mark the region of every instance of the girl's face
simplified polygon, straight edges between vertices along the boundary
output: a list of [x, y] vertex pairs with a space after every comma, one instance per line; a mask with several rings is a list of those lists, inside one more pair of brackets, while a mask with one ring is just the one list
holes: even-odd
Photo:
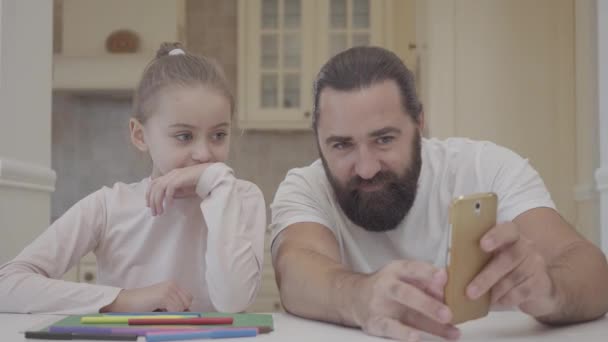
[[157, 106], [143, 126], [133, 118], [130, 123], [132, 141], [140, 150], [149, 152], [153, 162], [152, 178], [167, 174], [171, 170], [204, 163], [223, 162], [227, 161], [229, 150], [229, 136], [231, 120], [231, 106], [229, 101], [220, 91], [210, 87], [201, 86], [175, 86], [162, 89], [154, 100]]

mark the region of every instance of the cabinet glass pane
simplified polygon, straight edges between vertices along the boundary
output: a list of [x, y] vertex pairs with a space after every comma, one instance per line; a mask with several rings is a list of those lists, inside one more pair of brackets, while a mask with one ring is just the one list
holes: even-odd
[[369, 45], [370, 40], [369, 38], [369, 34], [365, 33], [356, 33], [358, 34], [353, 34], [353, 41], [352, 39], [353, 44], [351, 45], [356, 46], [365, 46]]
[[330, 27], [333, 29], [345, 29], [347, 25], [347, 7], [346, 0], [331, 0], [330, 5]]
[[352, 22], [353, 28], [370, 28], [370, 11], [369, 0], [353, 0], [353, 5]]
[[262, 28], [267, 29], [273, 29], [278, 27], [278, 0], [263, 0], [262, 5]]
[[292, 108], [300, 106], [300, 79], [299, 74], [286, 74], [284, 77], [284, 95], [283, 106], [286, 108]]
[[286, 34], [282, 37], [284, 38], [283, 45], [283, 49], [284, 67], [289, 68], [298, 68], [300, 65], [300, 57], [301, 51], [300, 46], [301, 46], [299, 34]]
[[285, 0], [284, 7], [284, 28], [291, 29], [299, 28], [300, 26], [301, 11], [300, 0]]
[[345, 33], [335, 33], [330, 35], [329, 46], [330, 56], [333, 56], [347, 48], [347, 37]]
[[266, 108], [271, 107], [277, 107], [277, 102], [278, 82], [276, 73], [266, 73], [262, 75], [261, 82], [261, 106]]
[[261, 63], [263, 68], [277, 68], [278, 64], [278, 34], [263, 34], [261, 38]]

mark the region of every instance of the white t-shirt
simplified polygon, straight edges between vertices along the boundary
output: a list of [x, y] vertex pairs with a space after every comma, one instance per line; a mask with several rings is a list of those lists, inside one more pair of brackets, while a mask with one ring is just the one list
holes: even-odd
[[449, 224], [448, 219], [449, 205], [455, 197], [480, 192], [495, 192], [498, 196], [497, 222], [510, 221], [529, 209], [540, 207], [556, 208], [541, 178], [525, 159], [507, 149], [485, 141], [474, 141], [462, 138], [452, 138], [444, 140], [422, 138], [422, 166], [416, 198], [410, 212], [394, 230], [383, 232], [369, 232], [351, 222], [342, 210], [335, 197], [320, 160], [315, 161], [309, 166], [290, 170], [278, 190], [271, 206], [272, 216], [272, 242], [284, 228], [299, 222], [315, 222], [327, 227], [335, 236], [339, 245], [342, 262], [357, 272], [368, 273], [376, 271], [392, 260], [403, 259], [426, 261], [440, 267], [445, 267]]

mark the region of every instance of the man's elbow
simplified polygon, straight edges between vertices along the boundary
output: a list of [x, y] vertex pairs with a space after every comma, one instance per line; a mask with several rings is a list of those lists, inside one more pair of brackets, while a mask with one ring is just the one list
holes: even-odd
[[[595, 320], [605, 316], [608, 311], [608, 262], [603, 252], [595, 245], [587, 241], [581, 241], [564, 253], [561, 261], [562, 265], [555, 268], [560, 270], [562, 278], [572, 277], [573, 274], [577, 274], [577, 278], [562, 287], [561, 293], [562, 299], [558, 312], [542, 317], [536, 317], [538, 322], [551, 326], [562, 326]], [[572, 263], [565, 260], [577, 260]]]
[[[294, 269], [293, 266], [295, 264], [293, 258], [298, 258], [297, 251], [286, 248], [277, 249], [273, 255], [273, 264], [275, 272], [275, 278], [282, 306], [289, 313], [300, 316], [302, 314], [298, 309], [296, 294], [291, 291], [294, 287], [290, 282], [290, 276], [291, 278], [290, 270]], [[292, 268], [288, 267], [292, 264]]]
[[602, 288], [598, 291], [601, 298], [598, 299], [602, 302], [601, 308], [598, 312], [598, 318], [602, 317], [608, 313], [608, 260], [605, 254], [597, 247], [593, 246], [595, 248], [595, 252], [597, 256], [598, 262], [598, 269], [600, 276], [595, 280]]

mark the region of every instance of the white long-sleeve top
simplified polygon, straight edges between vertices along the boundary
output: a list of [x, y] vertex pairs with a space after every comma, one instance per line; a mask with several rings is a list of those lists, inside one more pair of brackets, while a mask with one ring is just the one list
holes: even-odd
[[[146, 205], [145, 194], [150, 182], [150, 177], [133, 184], [116, 183], [112, 188], [105, 187], [79, 201], [26, 248], [12, 261], [0, 266], [0, 312], [81, 314], [95, 312], [114, 301], [121, 289], [141, 288], [170, 280], [194, 296], [190, 311], [203, 311], [239, 312], [245, 310], [255, 298], [261, 281], [266, 215], [265, 203], [261, 191], [252, 183], [235, 178], [231, 169], [221, 162], [208, 167], [201, 176], [196, 188], [199, 197], [175, 199], [162, 215], [154, 217]], [[97, 284], [67, 282], [58, 279], [91, 250], [97, 257]]]

